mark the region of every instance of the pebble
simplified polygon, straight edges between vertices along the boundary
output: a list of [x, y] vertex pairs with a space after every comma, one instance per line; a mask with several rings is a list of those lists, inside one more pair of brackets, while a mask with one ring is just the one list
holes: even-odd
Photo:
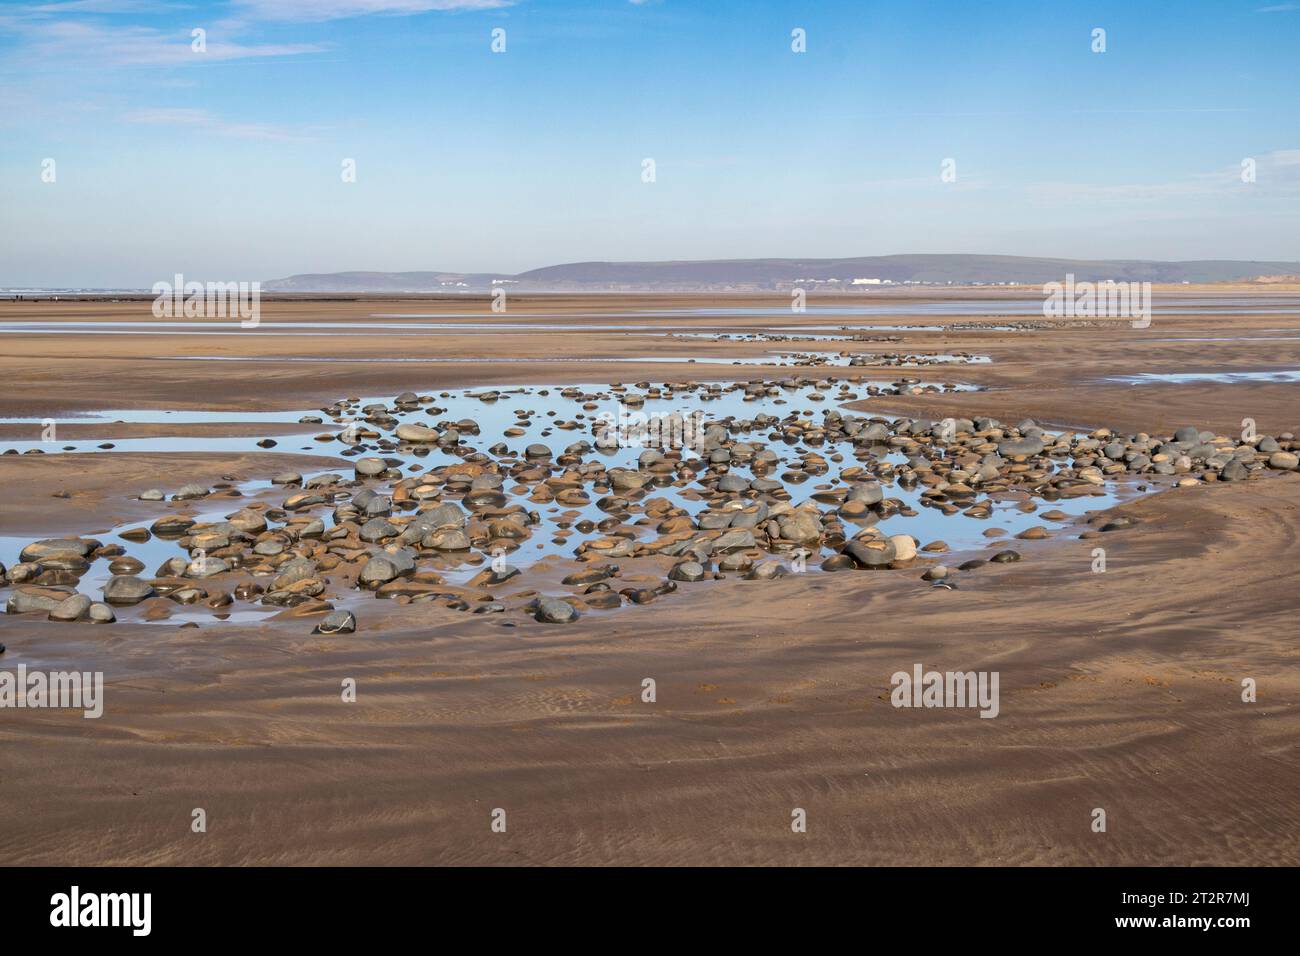
[[893, 542], [887, 539], [883, 541], [877, 540], [855, 540], [848, 542], [843, 553], [850, 557], [859, 568], [870, 570], [886, 570], [896, 558], [896, 551]]
[[109, 605], [99, 602], [92, 602], [88, 610], [88, 619], [95, 623], [112, 623], [116, 621], [116, 616], [114, 611]]
[[894, 545], [894, 564], [900, 564], [911, 561], [917, 557], [917, 540], [911, 536], [906, 534], [898, 534], [889, 536], [889, 541]]
[[604, 565], [573, 573], [563, 578], [562, 584], [573, 586], [593, 584], [615, 576], [619, 570], [618, 565]]
[[537, 621], [545, 623], [571, 623], [579, 617], [578, 611], [568, 602], [553, 597], [539, 597], [536, 602], [534, 615]]
[[175, 515], [169, 515], [158, 519], [151, 526], [150, 530], [156, 537], [171, 538], [179, 537], [187, 532], [195, 523], [193, 519], [187, 517]]
[[230, 565], [222, 559], [208, 556], [193, 559], [186, 567], [183, 573], [186, 578], [206, 578], [225, 573], [230, 570]]
[[437, 443], [442, 436], [436, 429], [413, 423], [399, 425], [395, 432], [396, 437], [403, 441], [417, 443]]
[[770, 580], [785, 576], [789, 573], [781, 562], [774, 560], [766, 560], [757, 564], [747, 573], [742, 576], [746, 580]]
[[507, 564], [499, 570], [495, 568], [488, 568], [471, 578], [468, 583], [470, 587], [487, 587], [496, 586], [521, 574], [520, 570], [515, 566]]
[[89, 539], [45, 539], [28, 544], [22, 549], [19, 556], [21, 561], [26, 562], [45, 563], [46, 561], [71, 558], [83, 559], [99, 546], [99, 542]]
[[91, 599], [83, 594], [76, 593], [67, 597], [49, 611], [49, 619], [53, 621], [71, 622], [80, 620], [86, 617], [92, 605]]
[[312, 633], [319, 634], [347, 634], [354, 633], [356, 629], [356, 619], [353, 613], [345, 610], [336, 610], [323, 617]]
[[688, 560], [678, 563], [671, 568], [668, 575], [670, 580], [691, 583], [703, 580], [707, 570], [701, 562]]
[[1248, 476], [1248, 472], [1244, 464], [1239, 460], [1233, 459], [1225, 464], [1219, 472], [1219, 479], [1223, 481], [1234, 481], [1245, 480]]
[[123, 606], [136, 604], [155, 595], [155, 590], [149, 583], [135, 576], [129, 575], [113, 576], [104, 584], [103, 591], [104, 599], [107, 604]]

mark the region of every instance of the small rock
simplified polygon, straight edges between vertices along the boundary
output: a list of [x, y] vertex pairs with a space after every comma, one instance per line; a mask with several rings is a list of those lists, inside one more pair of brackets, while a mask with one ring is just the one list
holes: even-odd
[[1225, 481], [1234, 481], [1245, 480], [1248, 476], [1248, 470], [1241, 461], [1234, 459], [1225, 464], [1219, 473], [1219, 479]]
[[889, 541], [893, 544], [895, 552], [894, 563], [899, 564], [911, 561], [917, 556], [917, 542], [912, 536], [905, 534], [897, 534], [889, 537]]
[[356, 619], [353, 613], [345, 610], [336, 610], [326, 615], [318, 624], [313, 633], [322, 634], [345, 634], [354, 633], [356, 629]]
[[106, 603], [119, 606], [136, 604], [155, 595], [155, 590], [149, 583], [137, 577], [128, 575], [111, 577], [103, 586], [104, 599]]
[[77, 593], [69, 596], [49, 611], [49, 619], [53, 621], [73, 622], [86, 617], [92, 604], [91, 598], [83, 594]]
[[1041, 454], [1046, 446], [1041, 438], [1033, 437], [1027, 437], [1018, 439], [1005, 441], [998, 444], [998, 453], [1005, 457], [1030, 457]]
[[742, 577], [746, 580], [770, 580], [785, 576], [789, 572], [780, 562], [773, 560], [767, 560], [761, 562]]
[[608, 590], [590, 594], [584, 595], [583, 601], [590, 608], [601, 610], [615, 609], [621, 606], [622, 599], [619, 593], [612, 590]]
[[115, 611], [106, 604], [99, 602], [92, 602], [88, 611], [88, 619], [95, 623], [112, 623], [116, 621]]
[[851, 557], [856, 563], [859, 568], [874, 570], [886, 570], [896, 557], [896, 549], [892, 541], [886, 540], [851, 540], [845, 547], [843, 553]]
[[849, 570], [856, 568], [857, 564], [851, 556], [847, 554], [832, 555], [822, 562], [821, 567], [823, 571], [831, 572]]
[[566, 576], [561, 583], [570, 586], [594, 584], [614, 576], [618, 570], [618, 565], [604, 565], [572, 573]]
[[704, 579], [706, 571], [701, 563], [694, 561], [683, 561], [673, 566], [667, 575], [670, 580], [690, 583], [700, 581]]
[[185, 516], [169, 515], [158, 519], [152, 524], [150, 529], [155, 536], [166, 538], [173, 538], [182, 536], [195, 524], [194, 520]]
[[189, 578], [207, 578], [230, 571], [230, 565], [224, 560], [210, 556], [204, 555], [191, 560], [185, 569], [182, 576]]
[[551, 597], [542, 597], [537, 600], [535, 607], [535, 619], [540, 622], [547, 623], [570, 623], [578, 618], [578, 612], [572, 605], [565, 601]]
[[512, 565], [506, 564], [498, 570], [492, 566], [481, 571], [467, 582], [469, 587], [488, 587], [498, 585], [520, 574], [520, 570]]
[[395, 432], [396, 437], [402, 441], [414, 443], [437, 443], [441, 437], [440, 433], [435, 429], [417, 424], [410, 423], [400, 425]]

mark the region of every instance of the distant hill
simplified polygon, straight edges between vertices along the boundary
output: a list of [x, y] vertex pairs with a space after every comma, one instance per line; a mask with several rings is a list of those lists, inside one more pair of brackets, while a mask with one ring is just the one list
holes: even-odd
[[1099, 260], [951, 254], [920, 254], [832, 259], [756, 259], [643, 262], [581, 262], [549, 266], [513, 275], [504, 273], [400, 272], [348, 272], [298, 275], [262, 282], [265, 292], [377, 292], [381, 293], [484, 292], [501, 283], [518, 292], [563, 291], [756, 291], [787, 289], [800, 284], [820, 288], [853, 287], [854, 280], [878, 280], [878, 284], [979, 284], [1016, 283], [1037, 285], [1073, 274], [1077, 280], [1149, 281], [1158, 283], [1246, 281], [1261, 277], [1300, 273], [1300, 262], [1216, 260], [1168, 261], [1119, 259]]

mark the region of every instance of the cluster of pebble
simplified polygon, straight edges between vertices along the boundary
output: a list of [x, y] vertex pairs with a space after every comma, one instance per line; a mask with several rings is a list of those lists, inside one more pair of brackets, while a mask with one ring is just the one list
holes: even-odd
[[960, 365], [989, 362], [989, 357], [964, 352], [920, 354], [900, 353], [853, 353], [841, 351], [837, 353], [815, 352], [782, 353], [772, 357], [770, 361], [752, 362], [735, 361], [731, 364], [757, 364], [802, 367], [846, 366], [851, 367], [921, 367], [941, 365]]
[[[918, 513], [889, 490], [911, 489], [919, 506], [976, 519], [988, 518], [998, 501], [1052, 501], [1101, 494], [1107, 482], [1124, 476], [1167, 477], [1180, 486], [1296, 470], [1298, 442], [1291, 433], [1242, 442], [1186, 426], [1170, 436], [1046, 431], [1028, 419], [1012, 426], [987, 417], [930, 420], [859, 415], [828, 408], [817, 421], [810, 413], [729, 415], [705, 424], [699, 448], [644, 448], [607, 465], [596, 408], [611, 394], [631, 408], [692, 393], [699, 397], [735, 392], [756, 400], [811, 386], [810, 401], [833, 388], [833, 380], [616, 386], [600, 394], [573, 387], [559, 393], [584, 411], [547, 427], [587, 434], [558, 451], [537, 441], [518, 451], [500, 440], [483, 449], [480, 424], [472, 417], [448, 420], [437, 396], [407, 392], [386, 403], [345, 399], [302, 421], [348, 427], [318, 435], [319, 442], [344, 443], [352, 474], [279, 475], [272, 481], [287, 490], [278, 506], [255, 502], [212, 522], [173, 512], [119, 535], [126, 542], [166, 539], [184, 551], [144, 576], [145, 565], [122, 545], [85, 537], [35, 541], [23, 548], [18, 565], [0, 569], [0, 584], [9, 584], [8, 614], [44, 613], [50, 620], [112, 622], [115, 608], [146, 604], [145, 619], [165, 619], [174, 605], [197, 605], [220, 613], [239, 600], [317, 618], [320, 633], [351, 632], [356, 618], [334, 602], [366, 595], [407, 603], [430, 602], [474, 614], [525, 611], [543, 622], [570, 622], [587, 610], [651, 603], [684, 584], [736, 575], [747, 580], [771, 580], [810, 560], [824, 571], [895, 570], [950, 549], [942, 540], [922, 544], [908, 534], [885, 534], [875, 526], [891, 516]], [[560, 582], [571, 591], [560, 598], [524, 585], [520, 569], [503, 559], [539, 535], [569, 549], [580, 566]], [[172, 495], [173, 502], [237, 500], [240, 490], [225, 484], [185, 486]], [[93, 561], [110, 562], [101, 602], [76, 590]], [[539, 412], [517, 408], [503, 439], [523, 437]], [[836, 478], [796, 504], [791, 489], [834, 470]], [[923, 580], [952, 588], [954, 576], [947, 568], [927, 564]], [[866, 387], [868, 394], [900, 394], [924, 386], [907, 381]], [[620, 590], [620, 561], [637, 563], [638, 573]], [[450, 570], [467, 566], [478, 572], [459, 584], [448, 580]], [[995, 562], [1020, 560], [1020, 553], [1006, 549], [990, 558]], [[486, 390], [472, 397], [493, 404], [504, 393]], [[444, 460], [426, 469], [411, 461], [431, 455]], [[1046, 537], [1040, 527], [1018, 537]], [[156, 489], [139, 497], [162, 502]], [[856, 395], [841, 383], [840, 400]]]
[[920, 366], [962, 364], [969, 364], [988, 361], [987, 357], [965, 352], [954, 352], [942, 354], [922, 354], [900, 353], [858, 355], [849, 355], [848, 365], [852, 367], [867, 366]]
[[966, 321], [951, 323], [943, 326], [943, 331], [1030, 331], [1076, 329], [1113, 329], [1131, 326], [1132, 319], [1127, 318], [1095, 319], [1076, 318], [1060, 319], [1043, 318], [1039, 319], [1000, 319], [996, 321]]
[[716, 342], [765, 342], [776, 343], [826, 341], [826, 340], [880, 343], [898, 343], [902, 341], [902, 337], [898, 335], [887, 335], [858, 332], [844, 328], [841, 334], [834, 335], [763, 332], [721, 333], [673, 333], [668, 336], [676, 339], [701, 338]]

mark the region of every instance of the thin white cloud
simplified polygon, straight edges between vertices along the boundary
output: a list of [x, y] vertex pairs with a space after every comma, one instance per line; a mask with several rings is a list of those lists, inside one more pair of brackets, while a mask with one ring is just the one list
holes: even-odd
[[477, 11], [499, 9], [515, 5], [518, 0], [236, 0], [236, 6], [253, 18], [265, 20], [296, 21], [322, 21], [375, 15], [406, 16], [438, 11]]
[[211, 32], [206, 36], [206, 52], [194, 52], [189, 31], [164, 32], [150, 27], [110, 27], [74, 21], [50, 22], [28, 30], [28, 44], [24, 54], [29, 58], [48, 63], [64, 63], [78, 66], [91, 65], [116, 66], [136, 65], [153, 66], [182, 66], [236, 60], [293, 56], [322, 52], [328, 49], [326, 45], [310, 43], [273, 44], [243, 44]]
[[1241, 162], [1214, 170], [1160, 183], [1124, 183], [1116, 184], [1043, 182], [1026, 185], [1026, 191], [1038, 201], [1077, 202], [1133, 202], [1186, 201], [1202, 198], [1250, 195], [1241, 191], [1247, 189], [1270, 193], [1290, 193], [1300, 191], [1300, 149], [1286, 149], [1263, 153], [1252, 158], [1255, 164], [1255, 182], [1243, 183]]
[[1300, 11], [1300, 3], [1289, 2], [1257, 8], [1256, 13], [1262, 13], [1293, 12]]
[[190, 9], [190, 4], [176, 3], [167, 4], [164, 0], [55, 0], [55, 2], [14, 4], [6, 6], [0, 18], [0, 27], [20, 27], [26, 23], [53, 20], [68, 16], [83, 15], [116, 15], [162, 13]]
[[311, 138], [300, 133], [267, 124], [233, 122], [216, 117], [206, 110], [194, 108], [146, 108], [131, 111], [122, 116], [125, 121], [136, 124], [189, 128], [224, 137], [282, 142], [307, 142]]

